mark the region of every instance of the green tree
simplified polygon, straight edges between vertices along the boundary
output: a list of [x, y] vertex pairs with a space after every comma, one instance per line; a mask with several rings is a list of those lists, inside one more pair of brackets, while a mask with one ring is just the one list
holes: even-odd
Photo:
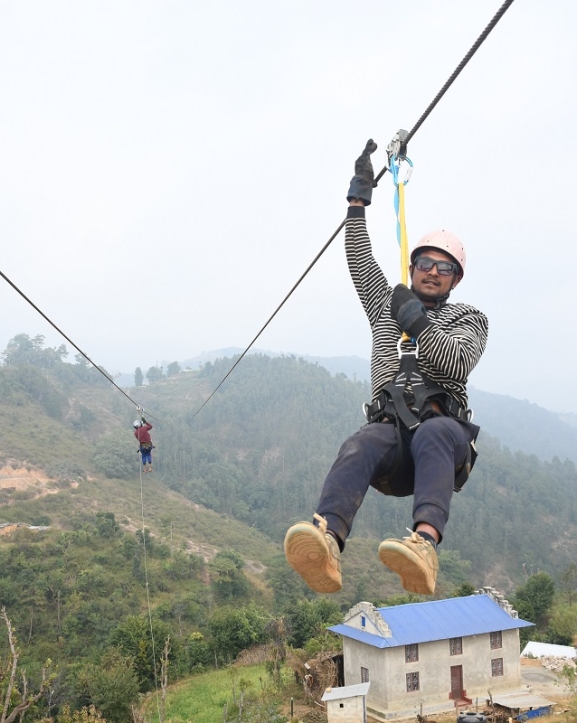
[[135, 387], [139, 387], [143, 385], [144, 376], [142, 371], [140, 367], [135, 368], [134, 377], [134, 383]]
[[[132, 659], [135, 673], [139, 682], [141, 693], [152, 689], [160, 673], [159, 658], [163, 643], [169, 636], [168, 626], [160, 620], [153, 618], [151, 632], [151, 623], [147, 617], [133, 615], [126, 618], [113, 632], [111, 636], [111, 644], [120, 649], [125, 656]], [[156, 654], [156, 662], [153, 653], [153, 646]]]
[[285, 613], [289, 645], [298, 648], [303, 648], [308, 641], [321, 635], [327, 626], [342, 622], [342, 614], [337, 602], [322, 598], [310, 601], [302, 600], [288, 608]]
[[96, 445], [93, 457], [94, 464], [98, 470], [109, 478], [126, 479], [134, 475], [138, 467], [137, 449], [134, 442], [126, 438], [110, 434], [102, 438], [102, 440]]
[[555, 593], [555, 585], [553, 579], [545, 572], [542, 571], [535, 574], [531, 575], [525, 584], [516, 590], [513, 603], [519, 613], [520, 617], [535, 623], [538, 628], [542, 628], [546, 622], [545, 618], [552, 605]]
[[565, 645], [572, 645], [574, 639], [577, 634], [577, 602], [570, 604], [562, 604], [556, 605], [552, 608], [548, 628], [548, 642]]
[[162, 368], [157, 366], [151, 366], [146, 373], [146, 377], [150, 384], [163, 378]]
[[456, 588], [452, 596], [455, 597], [464, 597], [469, 596], [474, 594], [475, 590], [475, 586], [468, 582], [463, 582], [460, 586]]
[[209, 663], [210, 659], [210, 649], [202, 633], [197, 631], [191, 634], [187, 642], [187, 651], [190, 670], [197, 669], [201, 669]]
[[243, 571], [244, 565], [244, 561], [241, 556], [231, 550], [224, 550], [217, 553], [210, 565], [210, 569], [212, 577], [212, 581], [216, 596], [221, 600], [229, 600], [244, 596], [248, 591], [249, 587], [249, 583]]
[[209, 628], [212, 638], [212, 646], [214, 654], [223, 661], [230, 662], [243, 650], [266, 641], [266, 629], [271, 617], [266, 611], [252, 604], [244, 607], [225, 607], [217, 608], [213, 613], [209, 622]]
[[178, 374], [181, 370], [181, 367], [179, 363], [175, 361], [173, 361], [168, 365], [166, 373], [167, 377], [173, 376]]
[[114, 513], [110, 512], [96, 512], [96, 528], [101, 537], [109, 538], [117, 535], [120, 529], [116, 521]]
[[559, 575], [560, 587], [566, 598], [566, 602], [570, 604], [577, 598], [577, 563], [573, 562], [563, 569]]
[[69, 354], [64, 343], [59, 347], [43, 349], [45, 336], [39, 335], [31, 338], [26, 334], [18, 334], [9, 341], [7, 346], [2, 355], [3, 360], [6, 365], [19, 365], [28, 364], [48, 368], [62, 362], [64, 358]]
[[123, 723], [130, 718], [131, 704], [138, 699], [139, 685], [132, 657], [124, 656], [119, 649], [110, 648], [103, 655], [98, 665], [88, 664], [78, 673], [75, 683], [75, 687], [78, 699], [85, 707], [92, 705], [102, 714], [108, 723]]

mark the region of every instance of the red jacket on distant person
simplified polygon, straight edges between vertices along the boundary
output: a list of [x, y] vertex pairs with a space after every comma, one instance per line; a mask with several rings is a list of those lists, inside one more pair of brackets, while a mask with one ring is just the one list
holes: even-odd
[[143, 422], [143, 424], [140, 428], [135, 429], [134, 434], [140, 444], [151, 444], [151, 438], [149, 432], [153, 427], [152, 425], [147, 422]]

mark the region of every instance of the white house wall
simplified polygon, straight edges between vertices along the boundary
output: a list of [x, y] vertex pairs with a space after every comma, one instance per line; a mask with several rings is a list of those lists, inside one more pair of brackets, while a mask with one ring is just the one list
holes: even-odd
[[348, 638], [343, 638], [343, 655], [345, 686], [366, 682], [361, 680], [361, 667], [368, 669], [370, 686], [367, 696], [367, 705], [376, 706], [380, 709], [386, 709], [387, 697], [386, 698], [387, 682], [384, 669], [384, 651]]
[[[502, 631], [502, 648], [491, 650], [489, 634], [462, 638], [463, 654], [450, 656], [448, 640], [419, 644], [419, 661], [412, 663], [405, 663], [405, 646], [379, 649], [348, 638], [343, 639], [345, 686], [361, 683], [361, 666], [369, 670], [370, 689], [367, 698], [367, 706], [371, 709], [388, 713], [388, 717], [403, 712], [429, 708], [430, 712], [451, 708], [454, 704], [450, 697], [451, 685], [450, 667], [460, 665], [463, 670], [463, 688], [468, 698], [487, 698], [487, 690], [501, 693], [518, 691], [521, 686], [519, 634], [517, 630]], [[419, 672], [419, 691], [406, 693], [406, 673]], [[503, 658], [503, 676], [492, 676], [490, 661], [495, 658]]]
[[328, 723], [364, 723], [363, 696], [357, 696], [345, 699], [327, 701], [327, 715]]
[[[518, 629], [502, 631], [502, 648], [491, 650], [489, 635], [470, 636], [463, 639], [463, 656], [452, 656], [464, 658], [463, 667], [463, 685], [469, 698], [481, 697], [486, 700], [488, 689], [494, 692], [518, 691], [521, 686], [520, 651], [519, 636]], [[491, 659], [503, 658], [503, 676], [491, 676]]]

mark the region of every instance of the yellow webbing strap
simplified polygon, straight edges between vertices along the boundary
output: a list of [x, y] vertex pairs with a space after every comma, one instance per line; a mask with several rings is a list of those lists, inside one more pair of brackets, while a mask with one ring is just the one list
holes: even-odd
[[404, 183], [399, 181], [398, 186], [399, 205], [398, 218], [400, 236], [399, 240], [401, 255], [401, 279], [402, 283], [408, 286], [409, 259], [408, 244], [408, 239], [406, 227], [405, 216], [404, 191]]

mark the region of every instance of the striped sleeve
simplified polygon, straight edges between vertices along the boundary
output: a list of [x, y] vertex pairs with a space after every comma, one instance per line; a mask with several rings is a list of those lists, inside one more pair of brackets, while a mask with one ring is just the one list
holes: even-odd
[[488, 331], [488, 321], [485, 315], [472, 307], [464, 304], [446, 305], [440, 315], [427, 314], [433, 323], [422, 332], [418, 338], [420, 353], [427, 361], [427, 365], [434, 376], [466, 384], [469, 375], [480, 359], [486, 347]]
[[349, 207], [349, 215], [352, 209], [356, 216], [346, 218], [345, 248], [348, 266], [354, 285], [370, 324], [373, 330], [376, 324], [392, 294], [392, 289], [382, 271], [373, 256], [370, 240], [367, 230], [363, 207]]

